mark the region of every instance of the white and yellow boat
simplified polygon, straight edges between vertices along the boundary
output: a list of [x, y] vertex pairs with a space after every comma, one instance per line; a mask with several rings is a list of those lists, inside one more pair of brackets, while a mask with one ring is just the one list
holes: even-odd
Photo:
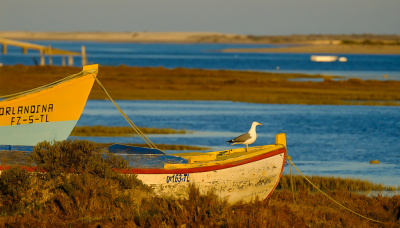
[[284, 132], [275, 136], [275, 144], [254, 147], [250, 147], [247, 153], [244, 148], [204, 153], [197, 152], [173, 154], [166, 154], [158, 150], [132, 147], [132, 152], [129, 146], [119, 145], [114, 145], [109, 148], [110, 152], [115, 152], [119, 153], [127, 159], [131, 168], [119, 171], [123, 173], [135, 173], [140, 180], [154, 189], [154, 193], [161, 196], [167, 196], [188, 198], [188, 191], [190, 184], [194, 184], [199, 189], [201, 194], [206, 194], [211, 191], [218, 195], [221, 199], [226, 200], [230, 203], [234, 203], [240, 201], [248, 202], [257, 198], [262, 200], [270, 196], [278, 184], [282, 174], [285, 164], [286, 152], [286, 138]]
[[17, 94], [0, 97], [5, 99], [0, 101], [0, 145], [12, 148], [14, 146], [34, 146], [39, 142], [57, 140], [66, 140], [79, 119], [84, 108], [98, 71], [98, 64], [85, 66], [81, 72], [44, 86]]

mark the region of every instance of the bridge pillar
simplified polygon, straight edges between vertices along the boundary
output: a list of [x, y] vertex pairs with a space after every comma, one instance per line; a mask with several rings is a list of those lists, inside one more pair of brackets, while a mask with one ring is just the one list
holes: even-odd
[[48, 45], [48, 51], [49, 61], [49, 65], [52, 66], [53, 64], [52, 58], [52, 54], [51, 45]]
[[62, 56], [62, 66], [65, 66], [65, 56]]
[[82, 60], [82, 66], [88, 65], [87, 64], [87, 60], [86, 56], [85, 47], [84, 45], [81, 46]]
[[73, 65], [73, 57], [74, 56], [70, 55], [68, 57], [68, 65], [72, 67]]
[[44, 66], [45, 64], [45, 59], [43, 53], [43, 49], [41, 49], [40, 52], [40, 66]]
[[3, 55], [6, 55], [7, 51], [7, 44], [6, 43], [2, 43], [2, 51]]

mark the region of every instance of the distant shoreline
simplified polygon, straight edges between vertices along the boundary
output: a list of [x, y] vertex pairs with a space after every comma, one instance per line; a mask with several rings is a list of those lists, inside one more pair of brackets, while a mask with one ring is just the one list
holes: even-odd
[[272, 48], [257, 48], [251, 49], [247, 48], [239, 49], [224, 49], [223, 52], [234, 52], [257, 53], [299, 53], [322, 54], [383, 54], [400, 55], [400, 46], [372, 46], [350, 45], [303, 45], [301, 46], [286, 47]]
[[385, 44], [396, 42], [400, 42], [400, 35], [374, 35], [370, 34], [356, 35], [302, 35], [280, 36], [259, 36], [235, 34], [228, 34], [213, 32], [115, 32], [40, 32], [18, 31], [0, 31], [0, 38], [19, 40], [41, 40], [64, 41], [83, 41], [106, 42], [156, 43], [218, 43], [241, 44], [263, 44], [276, 45], [291, 44], [291, 47], [260, 48], [226, 49], [222, 52], [272, 53], [304, 53], [327, 54], [392, 54], [396, 55], [400, 54], [400, 45], [358, 45], [350, 44], [346, 45], [342, 44], [345, 40], [354, 43], [365, 41], [373, 41]]
[[227, 34], [212, 32], [36, 32], [14, 31], [0, 31], [0, 37], [8, 39], [33, 40], [53, 40], [76, 41], [88, 41], [111, 42], [127, 42], [150, 43], [156, 43], [158, 42], [163, 43], [255, 43], [250, 39], [248, 39], [246, 35]]

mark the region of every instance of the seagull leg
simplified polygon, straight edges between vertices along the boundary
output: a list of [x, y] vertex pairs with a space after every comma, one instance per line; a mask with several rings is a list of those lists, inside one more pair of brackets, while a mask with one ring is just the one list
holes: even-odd
[[246, 152], [248, 152], [248, 145], [246, 143]]

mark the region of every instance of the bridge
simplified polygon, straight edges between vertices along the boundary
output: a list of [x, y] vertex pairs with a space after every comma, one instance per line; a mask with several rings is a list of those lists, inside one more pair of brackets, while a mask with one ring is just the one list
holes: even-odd
[[5, 55], [7, 54], [7, 46], [12, 46], [21, 47], [23, 54], [27, 54], [28, 49], [40, 51], [40, 65], [43, 66], [45, 65], [45, 60], [44, 55], [48, 55], [49, 59], [49, 65], [53, 65], [52, 56], [62, 56], [62, 66], [65, 66], [65, 57], [68, 57], [68, 65], [73, 66], [74, 61], [72, 56], [82, 56], [82, 66], [87, 65], [87, 61], [85, 47], [83, 44], [81, 47], [81, 53], [71, 51], [52, 48], [51, 45], [46, 46], [24, 42], [13, 40], [0, 38], [0, 43], [2, 46], [2, 54]]

